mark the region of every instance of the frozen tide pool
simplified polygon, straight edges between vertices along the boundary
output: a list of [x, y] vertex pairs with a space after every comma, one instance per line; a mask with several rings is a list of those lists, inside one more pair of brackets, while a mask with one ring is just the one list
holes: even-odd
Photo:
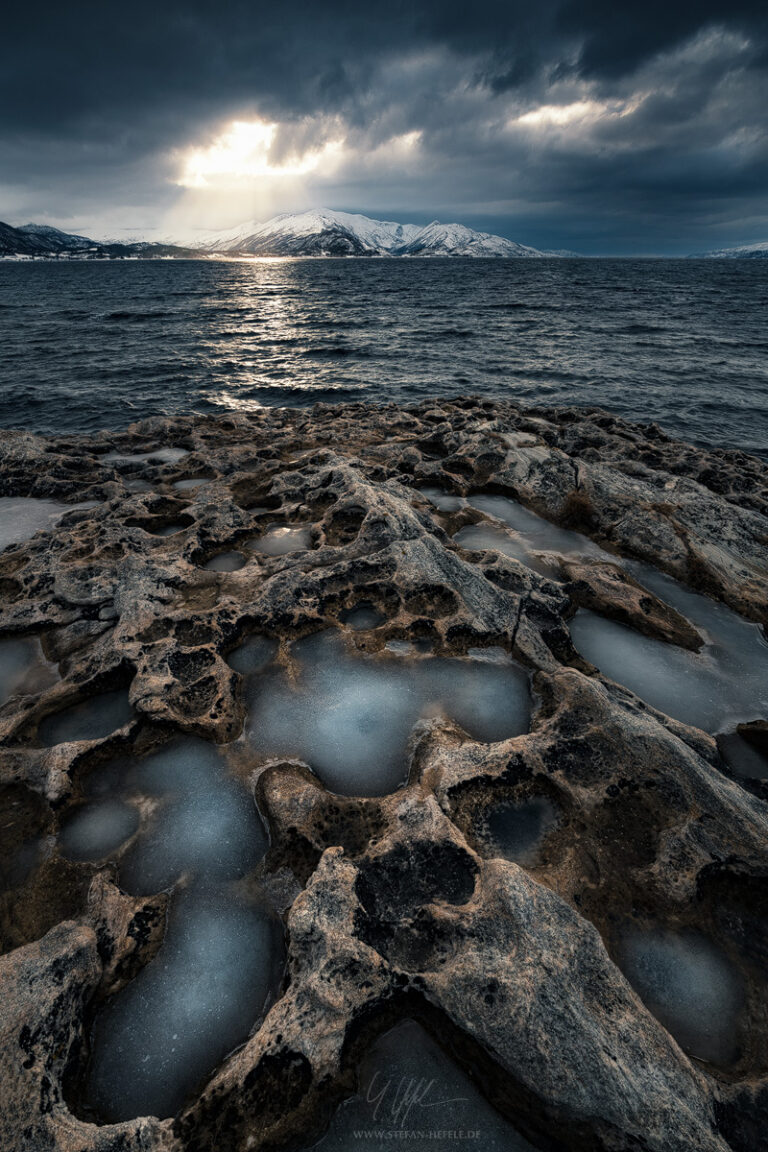
[[272, 525], [262, 534], [249, 542], [248, 547], [267, 556], [280, 556], [307, 550], [312, 547], [310, 526]]
[[[257, 666], [247, 683], [248, 716], [245, 731], [250, 744], [261, 757], [293, 757], [309, 763], [330, 790], [349, 795], [382, 795], [404, 783], [406, 772], [406, 745], [417, 719], [444, 714], [459, 723], [473, 739], [488, 742], [501, 740], [528, 730], [530, 701], [527, 673], [508, 658], [495, 661], [478, 658], [404, 658], [393, 653], [375, 657], [359, 653], [351, 644], [348, 648], [341, 633], [325, 631], [295, 643], [291, 650], [296, 672], [295, 680], [276, 665], [267, 668], [268, 648], [257, 648]], [[237, 670], [244, 670], [238, 651], [229, 660]]]
[[101, 462], [115, 465], [119, 467], [129, 465], [146, 463], [171, 464], [176, 463], [188, 454], [188, 449], [165, 447], [142, 453], [131, 453], [114, 450], [106, 453], [100, 457]]
[[279, 925], [264, 909], [221, 891], [197, 886], [173, 894], [166, 936], [156, 957], [98, 1013], [91, 1037], [93, 1053], [86, 1084], [86, 1100], [105, 1120], [118, 1121], [148, 1115], [164, 1118], [173, 1116], [227, 1054], [246, 1039], [263, 1013], [268, 996], [276, 988], [282, 954], [282, 937]]
[[739, 723], [768, 716], [768, 645], [758, 625], [746, 621], [724, 605], [692, 591], [646, 565], [628, 561], [625, 566], [638, 581], [684, 615], [696, 627], [706, 642], [697, 653], [645, 636], [628, 627], [588, 611], [580, 610], [570, 623], [571, 636], [578, 651], [608, 677], [630, 689], [649, 704], [672, 717], [712, 733], [724, 732]]
[[[233, 884], [254, 869], [267, 849], [267, 837], [249, 790], [227, 771], [227, 758], [215, 747], [195, 737], [174, 742], [145, 757], [117, 759], [94, 770], [86, 782], [86, 799], [65, 825], [58, 841], [62, 853], [76, 859], [98, 859], [113, 851], [120, 887], [136, 896], [171, 890], [170, 914], [164, 940], [156, 956], [97, 1014], [92, 1035], [92, 1055], [86, 1083], [86, 1102], [106, 1119], [116, 1121], [143, 1115], [172, 1116], [226, 1054], [245, 1039], [261, 1017], [268, 995], [277, 989], [283, 958], [282, 932], [278, 921], [260, 904], [237, 895]], [[137, 812], [144, 812], [136, 832]], [[133, 836], [122, 855], [117, 851]]]
[[[86, 803], [78, 809], [61, 842], [63, 852], [81, 860], [89, 850], [93, 827], [109, 823], [111, 806], [128, 805], [133, 812], [143, 799], [151, 811], [142, 822], [141, 829], [129, 849], [118, 862], [119, 885], [133, 895], [146, 895], [170, 888], [184, 877], [206, 883], [239, 879], [255, 866], [267, 848], [267, 836], [249, 791], [227, 772], [227, 760], [215, 746], [193, 737], [174, 742], [143, 758], [116, 759], [93, 771], [87, 782]], [[134, 831], [130, 827], [126, 835], [114, 843], [115, 849]]]
[[704, 935], [693, 931], [674, 931], [661, 928], [640, 928], [632, 926], [625, 931], [619, 945], [619, 963], [625, 975], [646, 1005], [688, 1054], [717, 1065], [726, 1066], [738, 1056], [737, 1028], [744, 998], [740, 976], [723, 951]]
[[66, 504], [51, 500], [26, 497], [0, 497], [0, 550], [15, 544], [30, 540], [38, 531], [51, 529], [65, 513], [79, 509], [92, 507], [94, 502], [83, 502], [75, 504]]
[[[460, 529], [452, 539], [466, 549], [483, 550], [496, 550], [524, 564], [541, 575], [556, 577], [559, 571], [556, 557], [547, 554], [556, 553], [567, 558], [590, 557], [615, 562], [615, 558], [583, 534], [557, 526], [512, 499], [501, 495], [478, 493], [463, 499], [442, 494], [428, 496], [440, 508], [447, 501], [460, 501], [460, 506], [469, 506], [481, 511], [495, 522], [483, 521]], [[424, 489], [424, 495], [440, 491], [432, 489]]]
[[48, 747], [65, 742], [93, 740], [104, 738], [129, 723], [133, 718], [127, 689], [118, 689], [87, 698], [79, 703], [44, 717], [38, 728], [38, 737], [43, 746]]
[[485, 831], [493, 849], [506, 859], [525, 867], [533, 867], [537, 862], [541, 846], [547, 835], [556, 825], [558, 817], [557, 807], [547, 797], [537, 796], [521, 801], [503, 803], [489, 810], [485, 817]]
[[0, 641], [0, 706], [14, 695], [29, 695], [43, 692], [57, 682], [59, 678], [57, 666], [47, 660], [44, 656], [40, 642], [36, 637], [15, 637]]

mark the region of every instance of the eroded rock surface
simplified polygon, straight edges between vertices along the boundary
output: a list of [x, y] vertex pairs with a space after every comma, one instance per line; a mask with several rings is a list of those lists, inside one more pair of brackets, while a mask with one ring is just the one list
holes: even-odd
[[[624, 571], [621, 558], [642, 559], [765, 627], [768, 616], [768, 467], [735, 452], [706, 453], [597, 410], [539, 410], [470, 399], [414, 407], [345, 405], [137, 424], [125, 433], [57, 440], [9, 432], [0, 446], [0, 495], [76, 505], [47, 530], [0, 551], [0, 639], [40, 638], [45, 659], [60, 675], [23, 681], [0, 706], [0, 812], [4, 828], [0, 977], [0, 1144], [10, 1152], [211, 1152], [310, 1147], [325, 1131], [335, 1106], [356, 1089], [355, 1068], [376, 1037], [401, 1020], [418, 1020], [528, 1142], [541, 1149], [760, 1152], [768, 1107], [768, 814], [765, 783], [732, 775], [711, 736], [652, 708], [578, 656], [567, 623], [584, 606], [665, 643], [698, 652], [705, 640], [688, 620]], [[119, 888], [122, 853], [68, 860], [58, 838], [102, 765], [151, 754], [181, 733], [222, 744], [231, 776], [252, 791], [271, 833], [268, 855], [238, 884], [284, 916], [288, 956], [280, 991], [246, 1041], [193, 1092], [174, 1118], [103, 1123], [84, 1101], [93, 1018], [158, 955], [166, 928], [168, 893], [131, 897]], [[247, 737], [246, 711], [261, 670], [250, 672], [248, 693], [231, 653], [254, 633], [266, 637], [283, 676], [296, 677], [291, 642], [324, 629], [339, 629], [346, 645], [382, 659], [509, 657], [527, 670], [534, 703], [530, 731], [498, 742], [479, 742], [446, 716], [423, 716], [412, 733], [400, 788], [388, 796], [333, 795], [307, 765], [279, 757], [264, 763]], [[663, 1027], [622, 972], [622, 938], [629, 932], [697, 933], [712, 941], [734, 974], [733, 1044], [723, 1065], [696, 1058]], [[466, 550], [452, 537], [485, 515], [458, 498], [482, 492], [506, 495], [562, 527], [578, 529], [613, 557], [549, 557], [536, 569], [495, 549]], [[501, 857], [488, 829], [489, 812], [538, 798], [552, 815], [525, 867]], [[761, 749], [768, 717], [756, 714], [739, 731]], [[155, 819], [158, 800], [136, 799], [141, 826]], [[253, 546], [255, 541], [282, 539], [290, 528], [290, 548]]]

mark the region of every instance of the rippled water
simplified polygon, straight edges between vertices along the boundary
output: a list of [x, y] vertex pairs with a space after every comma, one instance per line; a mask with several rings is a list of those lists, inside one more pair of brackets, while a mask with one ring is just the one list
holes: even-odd
[[768, 453], [768, 382], [765, 307], [768, 302], [768, 262], [656, 260], [435, 261], [331, 260], [308, 261], [0, 264], [0, 424], [48, 431], [121, 427], [140, 417], [165, 412], [310, 404], [317, 400], [416, 400], [426, 396], [476, 392], [538, 404], [599, 404], [631, 419], [653, 419], [684, 439]]

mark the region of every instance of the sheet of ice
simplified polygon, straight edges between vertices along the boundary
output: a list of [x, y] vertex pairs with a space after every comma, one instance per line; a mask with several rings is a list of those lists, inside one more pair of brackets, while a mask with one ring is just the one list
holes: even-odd
[[530, 702], [527, 674], [510, 660], [503, 664], [482, 659], [434, 658], [420, 661], [415, 669], [423, 697], [422, 716], [441, 712], [458, 722], [472, 738], [485, 742], [496, 742], [528, 730], [530, 715]]
[[516, 735], [528, 728], [530, 704], [527, 676], [516, 664], [496, 665], [470, 659], [371, 657], [346, 647], [342, 633], [327, 631], [295, 643], [292, 649], [298, 675], [294, 681], [276, 666], [248, 679], [246, 736], [259, 755], [266, 757], [286, 756], [306, 760], [331, 790], [344, 794], [383, 795], [402, 784], [406, 773], [406, 744], [418, 717], [443, 713], [457, 720], [474, 738], [490, 741]]
[[91, 501], [74, 504], [66, 504], [50, 500], [27, 497], [0, 497], [0, 550], [14, 544], [23, 542], [32, 538], [38, 531], [51, 529], [66, 512], [93, 506], [95, 502]]
[[218, 554], [206, 563], [203, 567], [207, 570], [219, 572], [233, 572], [242, 568], [246, 563], [246, 557], [237, 551], [232, 551]]
[[353, 630], [369, 630], [377, 627], [386, 620], [386, 616], [382, 613], [369, 601], [362, 600], [358, 602], [354, 607], [341, 613], [339, 618], [344, 625]]
[[91, 697], [78, 704], [47, 716], [41, 722], [38, 729], [38, 737], [44, 747], [71, 741], [100, 739], [121, 728], [134, 717], [129, 701], [127, 689], [118, 689], [110, 692]]
[[718, 736], [718, 745], [720, 752], [730, 769], [739, 776], [743, 778], [768, 780], [768, 759], [736, 732]]
[[233, 669], [241, 674], [246, 675], [262, 671], [268, 666], [274, 656], [278, 646], [275, 641], [263, 635], [253, 634], [229, 654], [228, 662]]
[[[96, 1016], [92, 1036], [92, 1055], [86, 1083], [86, 1100], [104, 1119], [117, 1121], [142, 1115], [171, 1116], [228, 1052], [245, 1039], [261, 1016], [267, 995], [277, 987], [283, 952], [281, 926], [260, 906], [237, 897], [231, 884], [252, 870], [267, 848], [267, 837], [249, 790], [227, 772], [227, 760], [219, 749], [197, 738], [184, 738], [146, 757], [116, 759], [94, 770], [86, 782], [88, 800], [81, 812], [98, 813], [97, 825], [111, 806], [141, 805], [146, 812], [137, 835], [117, 862], [119, 886], [136, 896], [172, 888], [170, 916], [164, 941], [156, 957]], [[63, 831], [60, 846], [66, 853], [74, 835], [77, 849], [83, 849], [83, 827]], [[116, 832], [111, 847], [118, 848]]]
[[690, 1055], [720, 1066], [730, 1064], [738, 1055], [737, 1027], [744, 1000], [742, 984], [738, 973], [722, 950], [704, 935], [691, 931], [675, 932], [660, 928], [641, 929], [633, 926], [625, 931], [619, 945], [619, 963], [627, 978], [651, 1011]]
[[463, 497], [457, 496], [438, 487], [427, 486], [416, 489], [441, 511], [454, 512], [459, 510], [466, 505], [467, 501]]
[[467, 526], [454, 535], [454, 540], [465, 548], [482, 549], [493, 549], [520, 561], [540, 574], [552, 577], [557, 575], [558, 567], [554, 558], [548, 559], [538, 554], [555, 552], [568, 557], [591, 556], [616, 563], [616, 559], [583, 534], [553, 524], [515, 501], [500, 495], [477, 493], [467, 498], [466, 503], [503, 524], [510, 531], [485, 523]]
[[557, 823], [559, 809], [546, 797], [538, 796], [518, 803], [506, 803], [490, 810], [485, 817], [487, 835], [495, 850], [505, 858], [526, 867], [533, 867], [537, 862], [540, 848], [546, 836]]
[[165, 464], [174, 464], [188, 454], [188, 450], [178, 448], [169, 447], [158, 449], [143, 453], [127, 453], [116, 450], [104, 454], [100, 458], [103, 463], [113, 463], [118, 467], [137, 463], [154, 462]]
[[92, 1056], [86, 1083], [86, 1101], [102, 1118], [114, 1122], [147, 1115], [171, 1117], [231, 1050], [244, 1041], [262, 1015], [267, 997], [276, 988], [282, 951], [280, 926], [263, 909], [219, 890], [197, 886], [174, 893], [165, 940], [155, 958], [98, 1014], [91, 1034]]
[[[418, 1023], [408, 1019], [377, 1039], [362, 1059], [358, 1072], [357, 1092], [337, 1109], [328, 1131], [312, 1148], [317, 1152], [390, 1152], [393, 1145], [406, 1149], [428, 1146], [434, 1152], [459, 1152], [470, 1149], [485, 1152], [534, 1152], [534, 1147], [484, 1099], [476, 1086]], [[367, 1138], [361, 1138], [360, 1132], [370, 1133]], [[421, 1133], [431, 1133], [427, 1139]]]
[[63, 825], [59, 837], [59, 843], [62, 853], [70, 859], [79, 860], [99, 860], [111, 854], [133, 835], [139, 824], [138, 809], [116, 798], [105, 797], [100, 799], [80, 805], [72, 811]]
[[556, 562], [547, 562], [544, 558], [534, 554], [519, 534], [511, 532], [502, 527], [486, 523], [479, 523], [474, 525], [467, 525], [456, 533], [453, 538], [454, 542], [469, 550], [490, 550], [497, 551], [520, 562], [539, 574], [552, 578], [557, 576], [558, 570]]
[[16, 637], [0, 641], [0, 706], [13, 695], [27, 695], [40, 693], [53, 685], [59, 678], [57, 666], [46, 660], [43, 654], [39, 639], [35, 637]]
[[193, 490], [207, 485], [211, 482], [209, 478], [192, 478], [175, 481], [172, 486], [180, 491]]
[[252, 869], [267, 849], [266, 834], [249, 791], [227, 772], [227, 761], [217, 747], [197, 738], [187, 738], [162, 747], [158, 752], [140, 759], [116, 760], [95, 771], [88, 783], [89, 794], [98, 797], [134, 801], [143, 796], [155, 800], [154, 813], [144, 821], [139, 834], [119, 863], [119, 882], [124, 889], [135, 895], [152, 893], [172, 887], [183, 875], [208, 881], [237, 879]]
[[757, 626], [743, 620], [724, 606], [686, 591], [684, 597], [678, 594], [666, 598], [695, 624], [705, 638], [706, 644], [697, 654], [645, 636], [628, 627], [581, 609], [570, 622], [571, 635], [577, 650], [610, 678], [630, 689], [652, 706], [677, 719], [712, 733], [733, 729], [738, 723], [768, 716], [768, 647]]
[[248, 542], [248, 547], [269, 556], [280, 556], [309, 549], [312, 547], [310, 526], [303, 525], [272, 525], [261, 535]]
[[478, 493], [468, 497], [467, 504], [501, 521], [518, 534], [527, 548], [532, 551], [554, 551], [566, 556], [592, 556], [615, 562], [615, 558], [585, 535], [556, 525], [535, 513], [521, 504], [504, 496]]

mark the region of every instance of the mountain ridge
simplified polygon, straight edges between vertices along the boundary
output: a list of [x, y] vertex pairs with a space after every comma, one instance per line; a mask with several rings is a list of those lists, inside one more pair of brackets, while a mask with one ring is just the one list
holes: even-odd
[[263, 257], [334, 257], [341, 256], [402, 258], [409, 257], [540, 258], [553, 255], [494, 234], [476, 231], [458, 223], [443, 224], [435, 220], [426, 225], [408, 224], [374, 219], [361, 214], [325, 209], [317, 209], [301, 213], [282, 213], [263, 223], [253, 221], [227, 230], [197, 233], [194, 238], [167, 237], [160, 241], [140, 240], [98, 240], [66, 232], [49, 225], [29, 224], [18, 227], [0, 223], [0, 256], [92, 258], [181, 258], [254, 256]]
[[220, 253], [267, 256], [280, 255], [430, 256], [541, 257], [544, 253], [499, 236], [475, 231], [457, 223], [443, 225], [437, 220], [423, 226], [374, 219], [360, 214], [318, 208], [302, 213], [282, 213], [261, 224], [256, 222], [245, 224], [202, 242], [203, 250]]
[[754, 244], [725, 248], [716, 249], [694, 254], [689, 258], [714, 259], [753, 259], [768, 258], [768, 242], [759, 242]]

